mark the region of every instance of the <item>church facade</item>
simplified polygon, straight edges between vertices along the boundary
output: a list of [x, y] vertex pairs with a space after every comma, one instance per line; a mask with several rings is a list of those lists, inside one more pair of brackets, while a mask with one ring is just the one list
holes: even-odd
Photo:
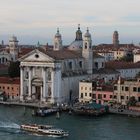
[[46, 50], [42, 48], [35, 49], [27, 54], [23, 56], [19, 59], [20, 61], [20, 96], [20, 100], [22, 101], [29, 100], [45, 102], [56, 103], [63, 103], [71, 101], [77, 98], [78, 97], [79, 85], [79, 81], [83, 79], [87, 79], [87, 78], [92, 76], [93, 62], [93, 55], [91, 35], [88, 29], [87, 30], [82, 40], [81, 36], [80, 27], [78, 27], [78, 31], [76, 33], [76, 40], [79, 45], [78, 41], [82, 42], [82, 48], [76, 50], [74, 47], [73, 51], [70, 46], [66, 48], [64, 48], [63, 49], [61, 33], [60, 35], [59, 30], [58, 28], [56, 35], [55, 33], [53, 49], [47, 50]]

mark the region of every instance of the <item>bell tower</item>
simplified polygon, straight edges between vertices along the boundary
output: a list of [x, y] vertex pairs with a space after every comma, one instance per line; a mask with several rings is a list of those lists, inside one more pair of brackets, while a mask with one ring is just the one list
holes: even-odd
[[88, 27], [87, 30], [84, 36], [83, 42], [82, 55], [84, 57], [85, 61], [85, 69], [86, 69], [88, 74], [92, 74], [92, 70], [93, 56], [92, 44], [91, 35], [89, 32], [89, 31]]
[[11, 56], [11, 60], [14, 61], [16, 61], [16, 59], [18, 55], [18, 41], [16, 36], [12, 36], [9, 40], [9, 48]]
[[62, 38], [60, 33], [59, 32], [59, 28], [57, 28], [57, 33], [55, 35], [54, 39], [54, 43], [53, 50], [57, 50], [55, 51], [60, 50], [62, 49]]
[[119, 36], [118, 31], [114, 31], [113, 36], [113, 44], [114, 46], [118, 46], [119, 44]]

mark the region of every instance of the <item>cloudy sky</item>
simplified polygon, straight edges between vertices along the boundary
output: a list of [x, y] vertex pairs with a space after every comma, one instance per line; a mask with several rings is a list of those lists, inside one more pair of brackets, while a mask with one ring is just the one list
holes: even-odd
[[7, 44], [8, 38], [12, 35], [16, 35], [21, 44], [36, 44], [39, 40], [43, 45], [47, 42], [51, 45], [53, 41], [53, 37], [56, 32], [58, 26], [62, 35], [64, 44], [68, 44], [72, 42], [75, 38], [75, 32], [77, 29], [77, 25], [80, 24], [82, 32], [85, 33], [86, 27], [89, 27], [90, 31], [92, 35], [93, 44], [106, 43], [112, 43], [112, 35], [114, 30], [117, 30], [119, 33], [120, 43], [131, 43], [132, 41], [137, 44], [140, 42], [140, 0], [0, 0], [0, 40], [4, 40]]

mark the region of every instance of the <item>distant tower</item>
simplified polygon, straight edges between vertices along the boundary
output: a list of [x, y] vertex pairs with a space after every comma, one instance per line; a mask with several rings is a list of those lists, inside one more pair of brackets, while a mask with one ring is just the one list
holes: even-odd
[[61, 50], [62, 48], [62, 38], [60, 33], [59, 32], [59, 28], [57, 28], [57, 33], [55, 34], [54, 41], [54, 45], [53, 50]]
[[2, 47], [4, 47], [4, 40], [2, 40], [1, 43]]
[[87, 69], [87, 73], [90, 74], [92, 74], [92, 70], [93, 56], [92, 44], [91, 35], [89, 32], [88, 28], [87, 27], [87, 32], [85, 33], [83, 41], [82, 56], [84, 57], [85, 63], [84, 62], [85, 66], [85, 69]]
[[82, 40], [82, 33], [80, 29], [80, 24], [78, 24], [78, 30], [76, 32], [76, 36], [75, 40], [78, 41], [78, 40]]
[[11, 56], [11, 60], [14, 61], [16, 61], [16, 59], [18, 55], [18, 42], [17, 37], [13, 36], [9, 39], [9, 48]]
[[113, 36], [113, 44], [114, 46], [118, 46], [119, 44], [119, 36], [118, 31], [114, 31]]

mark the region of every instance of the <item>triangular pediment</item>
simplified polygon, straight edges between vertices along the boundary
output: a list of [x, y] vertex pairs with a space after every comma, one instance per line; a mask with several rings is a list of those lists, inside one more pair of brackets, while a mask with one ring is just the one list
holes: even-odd
[[26, 62], [54, 62], [54, 59], [50, 57], [46, 54], [36, 49], [27, 54], [23, 56], [19, 59], [19, 61]]

